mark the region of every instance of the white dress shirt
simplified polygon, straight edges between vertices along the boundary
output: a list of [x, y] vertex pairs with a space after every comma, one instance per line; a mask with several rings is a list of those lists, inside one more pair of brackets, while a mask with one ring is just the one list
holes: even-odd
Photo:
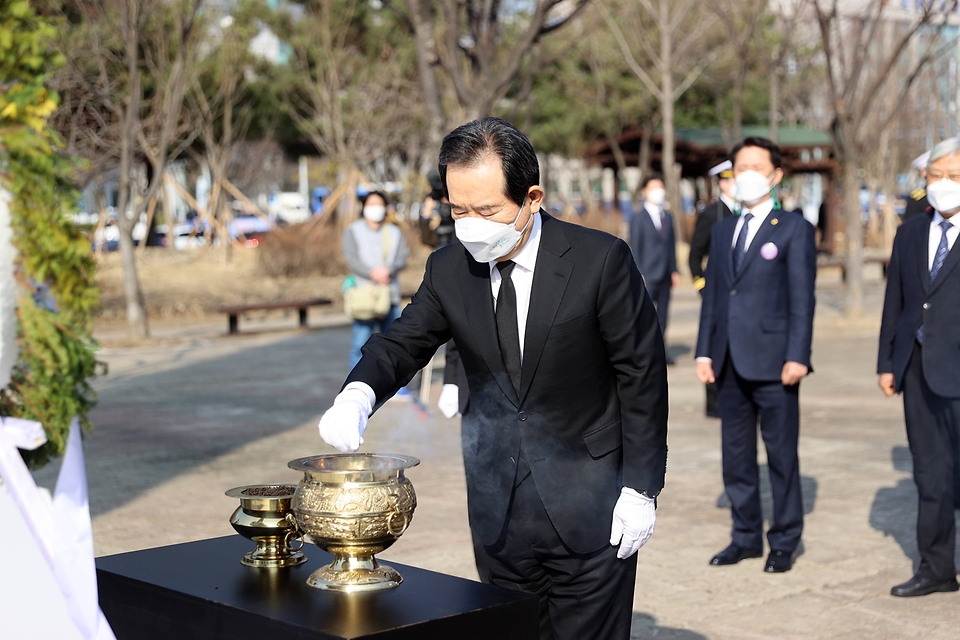
[[[928, 249], [928, 271], [932, 270], [941, 238], [943, 234], [940, 223], [945, 219], [939, 211], [934, 210], [934, 214], [929, 228]], [[951, 226], [947, 231], [948, 251], [952, 249], [960, 233], [960, 215], [956, 214], [949, 219]]]
[[736, 211], [736, 204], [734, 199], [729, 197], [725, 194], [721, 192], [720, 197], [721, 202], [726, 205], [728, 209], [732, 212]]
[[773, 209], [774, 204], [773, 197], [751, 208], [743, 206], [736, 225], [731, 246], [735, 248], [746, 213], [752, 213], [753, 217], [748, 223], [745, 250], [749, 249], [753, 239], [765, 220]]
[[657, 205], [644, 201], [644, 209], [646, 210], [658, 232], [662, 232], [662, 214], [663, 210], [662, 206]]
[[[515, 286], [517, 301], [517, 314], [521, 360], [523, 355], [526, 323], [528, 315], [535, 266], [538, 254], [541, 232], [541, 219], [538, 212], [533, 215], [532, 229], [530, 235], [522, 249], [512, 260], [516, 264], [511, 273], [511, 280]], [[491, 286], [495, 310], [502, 279], [500, 272], [496, 267], [496, 260], [489, 263], [491, 274]]]

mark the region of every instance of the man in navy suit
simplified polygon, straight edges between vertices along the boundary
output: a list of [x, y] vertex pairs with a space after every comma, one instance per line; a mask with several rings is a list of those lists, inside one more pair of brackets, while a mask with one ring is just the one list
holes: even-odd
[[887, 282], [879, 343], [878, 368], [880, 388], [888, 397], [902, 391], [907, 435], [913, 459], [913, 473], [919, 496], [917, 535], [921, 563], [912, 579], [891, 589], [893, 596], [910, 597], [960, 589], [956, 578], [955, 555], [956, 535], [954, 513], [953, 446], [960, 434], [960, 256], [957, 240], [960, 230], [960, 156], [960, 138], [952, 138], [935, 145], [927, 164], [927, 195], [932, 209], [903, 223], [896, 236], [887, 273]]
[[766, 447], [774, 505], [772, 520], [767, 534], [770, 550], [764, 571], [778, 573], [792, 569], [804, 521], [798, 457], [799, 413], [798, 394], [800, 381], [809, 371], [815, 297], [816, 253], [813, 227], [800, 216], [781, 211], [772, 193], [783, 177], [781, 153], [776, 144], [764, 138], [747, 138], [731, 151], [740, 214], [718, 222], [713, 229], [696, 352], [698, 378], [702, 383], [718, 382], [722, 440], [722, 464], [725, 489], [730, 500], [733, 523], [731, 544], [711, 559], [711, 565], [725, 565], [763, 556], [762, 515], [757, 458], [757, 424]]
[[631, 218], [630, 225], [630, 243], [634, 258], [643, 277], [647, 291], [656, 308], [661, 330], [665, 332], [671, 289], [679, 284], [679, 274], [677, 269], [674, 228], [671, 215], [664, 209], [665, 191], [663, 177], [657, 173], [649, 173], [641, 183], [642, 206], [640, 211]]

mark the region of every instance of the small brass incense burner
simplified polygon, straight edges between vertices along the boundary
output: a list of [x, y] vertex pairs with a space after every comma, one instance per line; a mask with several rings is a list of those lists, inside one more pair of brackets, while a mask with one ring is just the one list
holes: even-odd
[[291, 503], [296, 489], [293, 485], [268, 484], [235, 487], [225, 492], [228, 497], [239, 498], [240, 504], [230, 518], [230, 523], [239, 534], [257, 543], [256, 549], [245, 554], [240, 560], [242, 564], [253, 567], [286, 567], [298, 565], [308, 560], [301, 550], [303, 543], [302, 536], [291, 511]]
[[374, 555], [391, 546], [408, 528], [416, 506], [416, 498], [412, 483], [404, 476], [404, 470], [420, 464], [418, 458], [392, 454], [330, 454], [297, 459], [288, 463], [289, 467], [304, 473], [293, 498], [292, 508], [297, 523], [309, 541], [334, 555], [334, 561], [311, 574], [307, 581], [310, 586], [321, 589], [346, 592], [371, 591], [399, 586], [403, 578], [391, 567], [378, 563]]

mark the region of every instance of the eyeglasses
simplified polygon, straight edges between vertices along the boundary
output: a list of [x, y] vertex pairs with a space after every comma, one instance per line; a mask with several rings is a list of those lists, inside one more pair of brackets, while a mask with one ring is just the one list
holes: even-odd
[[938, 181], [944, 178], [948, 179], [952, 181], [960, 183], [960, 172], [956, 173], [945, 174], [937, 172], [930, 172], [927, 176], [927, 182], [930, 183]]

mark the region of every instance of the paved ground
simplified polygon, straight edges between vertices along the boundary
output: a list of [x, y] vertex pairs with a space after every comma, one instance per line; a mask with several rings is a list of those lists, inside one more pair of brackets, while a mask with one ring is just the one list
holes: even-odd
[[[867, 319], [851, 324], [840, 319], [841, 288], [828, 274], [821, 280], [814, 348], [815, 372], [802, 386], [801, 466], [807, 516], [802, 555], [791, 573], [764, 575], [761, 559], [721, 568], [707, 566], [709, 557], [729, 542], [729, 513], [722, 503], [718, 422], [702, 416], [703, 390], [694, 380], [692, 353], [699, 302], [692, 288], [683, 288], [675, 296], [668, 342], [679, 363], [670, 369], [670, 459], [654, 537], [640, 552], [634, 627], [635, 638], [710, 639], [773, 638], [893, 638], [956, 639], [960, 625], [960, 594], [939, 594], [913, 600], [889, 597], [889, 587], [909, 577], [917, 560], [914, 528], [916, 501], [899, 400], [885, 400], [875, 386], [874, 364], [881, 289], [876, 280], [867, 293]], [[105, 350], [100, 356], [110, 364], [110, 375], [97, 383], [101, 402], [92, 417], [97, 429], [85, 440], [97, 555], [231, 534], [227, 520], [235, 505], [222, 491], [239, 484], [299, 480], [285, 465], [293, 458], [329, 451], [316, 434], [315, 424], [345, 376], [350, 330], [340, 327], [303, 331], [275, 330], [290, 324], [279, 319], [245, 323], [247, 334], [228, 338], [220, 325], [161, 333], [166, 342], [158, 346]], [[410, 531], [383, 557], [476, 580], [469, 543], [458, 420], [446, 420], [433, 408], [426, 416], [411, 404], [390, 403], [371, 419], [365, 450], [413, 454], [423, 462], [410, 472], [420, 504]], [[37, 474], [43, 484], [51, 485], [57, 469], [50, 467]], [[433, 386], [434, 403], [439, 392], [439, 376]]]

